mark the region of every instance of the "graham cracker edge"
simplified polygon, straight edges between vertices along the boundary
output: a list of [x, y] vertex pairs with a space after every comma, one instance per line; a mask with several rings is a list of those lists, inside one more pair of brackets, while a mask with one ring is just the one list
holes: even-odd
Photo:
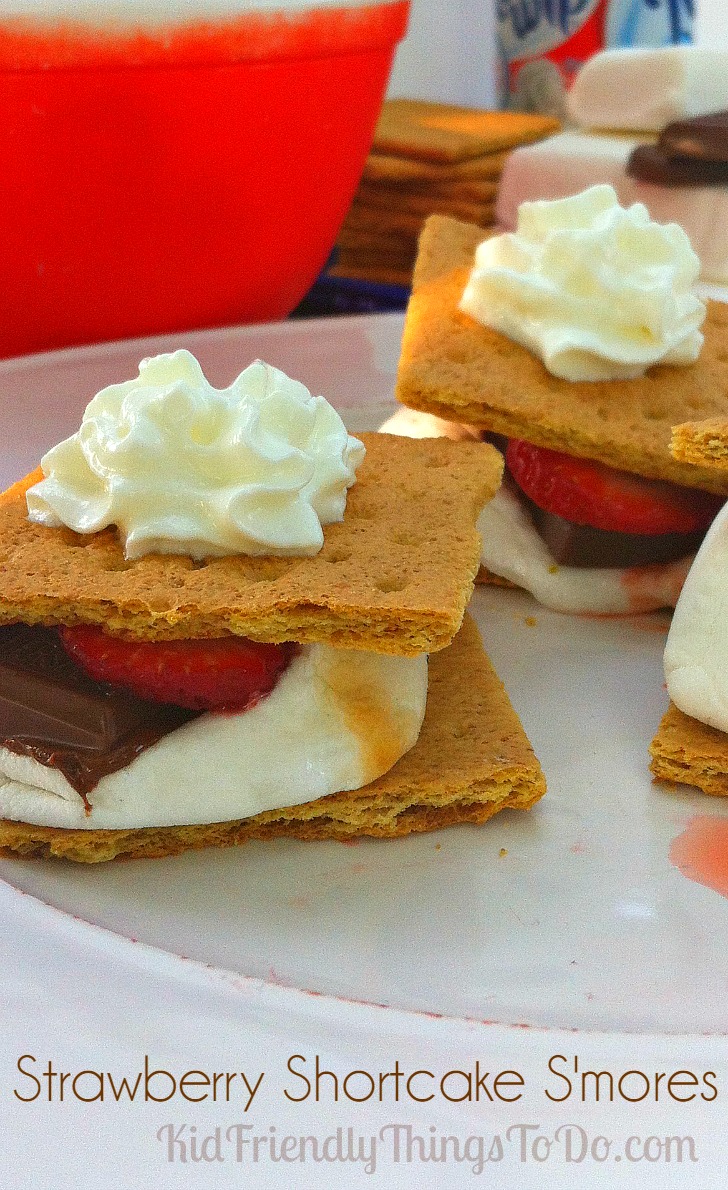
[[[504, 781], [501, 798], [493, 796], [500, 790], [496, 783], [469, 790], [470, 796], [443, 806], [405, 806], [387, 823], [377, 823], [373, 813], [370, 820], [357, 825], [327, 815], [323, 799], [318, 803], [307, 803], [305, 808], [320, 807], [310, 820], [260, 821], [261, 816], [248, 820], [238, 820], [210, 825], [111, 832], [61, 831], [5, 820], [0, 820], [0, 855], [4, 858], [27, 859], [59, 858], [90, 863], [118, 860], [171, 857], [189, 850], [238, 846], [248, 842], [285, 838], [303, 841], [345, 841], [365, 837], [383, 839], [401, 837], [414, 832], [429, 832], [464, 823], [481, 824], [504, 808], [527, 810], [544, 793], [535, 781], [531, 788], [516, 792]], [[86, 840], [78, 837], [93, 835], [98, 848], [92, 856], [78, 846]]]
[[728, 797], [728, 735], [700, 722], [681, 711], [671, 702], [661, 722], [649, 749], [651, 757], [650, 770], [658, 781], [674, 785], [682, 784], [694, 787], [711, 796]]
[[728, 422], [722, 422], [715, 419], [707, 419], [703, 421], [682, 423], [673, 427], [670, 448], [671, 453], [677, 461], [701, 467], [711, 467], [725, 472], [728, 467]]

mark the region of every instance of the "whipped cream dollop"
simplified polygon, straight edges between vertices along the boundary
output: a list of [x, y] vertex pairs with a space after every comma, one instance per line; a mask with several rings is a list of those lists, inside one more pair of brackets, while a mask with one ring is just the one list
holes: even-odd
[[686, 714], [723, 732], [728, 732], [728, 583], [728, 503], [717, 515], [698, 552], [688, 575], [672, 619], [664, 656], [665, 675], [668, 692], [675, 705]]
[[129, 560], [151, 552], [186, 554], [198, 559], [213, 555], [313, 555], [323, 547], [323, 525], [343, 520], [347, 494], [365, 452], [363, 444], [349, 435], [339, 415], [322, 396], [313, 397], [304, 385], [260, 360], [249, 365], [227, 389], [212, 388], [195, 357], [185, 349], [141, 361], [138, 378], [104, 388], [88, 403], [79, 432], [50, 450], [42, 459], [43, 480], [27, 490], [29, 519], [48, 526], [64, 525], [84, 535], [116, 525]]
[[[657, 563], [639, 567], [619, 568], [573, 567], [557, 564], [516, 490], [512, 490], [507, 480], [479, 515], [477, 526], [481, 539], [481, 562], [488, 571], [529, 592], [545, 607], [563, 613], [601, 615], [619, 615], [656, 610], [675, 606], [692, 561], [691, 555], [670, 563]], [[462, 430], [472, 436], [478, 433], [473, 427], [459, 426], [429, 414], [402, 408], [380, 426], [382, 432], [418, 438], [459, 435]]]
[[523, 202], [519, 209], [517, 231], [487, 239], [476, 250], [474, 266], [459, 307], [476, 320], [504, 334], [539, 356], [551, 374], [574, 382], [637, 378], [655, 363], [685, 365], [696, 361], [703, 343], [701, 328], [707, 309], [693, 291], [701, 265], [680, 225], [653, 223], [643, 203], [621, 208], [613, 187], [598, 184], [574, 196], [553, 201]]
[[163, 737], [138, 755], [129, 765], [102, 778], [91, 792], [92, 813], [86, 816], [82, 798], [58, 770], [0, 747], [0, 817], [51, 827], [83, 829], [120, 829], [222, 822], [249, 817], [262, 812], [303, 803], [336, 792], [359, 789], [390, 769], [417, 741], [425, 711], [428, 675], [427, 656], [405, 657], [337, 649], [322, 644], [304, 647], [278, 681], [272, 692], [254, 707], [240, 714], [205, 714]]

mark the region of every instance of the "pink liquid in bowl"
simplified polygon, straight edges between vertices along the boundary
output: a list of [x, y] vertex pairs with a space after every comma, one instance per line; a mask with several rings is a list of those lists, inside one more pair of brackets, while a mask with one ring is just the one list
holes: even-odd
[[278, 319], [287, 315], [302, 297], [325, 262], [359, 180], [385, 90], [397, 41], [405, 31], [409, 3], [389, 1], [352, 7], [317, 7], [290, 12], [254, 12], [163, 26], [105, 28], [59, 21], [0, 20], [0, 356], [157, 332]]

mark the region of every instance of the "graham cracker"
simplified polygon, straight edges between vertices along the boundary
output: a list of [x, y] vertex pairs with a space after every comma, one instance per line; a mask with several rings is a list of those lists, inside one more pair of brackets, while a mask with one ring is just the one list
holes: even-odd
[[[357, 213], [354, 217], [348, 218], [341, 230], [338, 241], [339, 247], [365, 247], [372, 244], [390, 245], [394, 250], [399, 243], [404, 247], [412, 248], [413, 258], [416, 254], [418, 230], [416, 226], [407, 227], [405, 219], [391, 222], [383, 212], [379, 212], [379, 220], [367, 220], [367, 215], [361, 216]], [[422, 218], [419, 222], [421, 227]]]
[[337, 267], [328, 270], [331, 275], [372, 282], [385, 285], [394, 285], [408, 289], [411, 283], [411, 259], [409, 265], [405, 257], [396, 256], [393, 258], [390, 254], [375, 250], [359, 251], [345, 248], [339, 253]]
[[430, 162], [454, 163], [536, 141], [559, 130], [561, 122], [551, 117], [522, 113], [480, 110], [411, 99], [395, 99], [385, 103], [375, 132], [374, 148], [377, 153], [393, 154]]
[[449, 186], [470, 180], [494, 181], [500, 178], [508, 152], [496, 152], [450, 164], [422, 161], [390, 154], [371, 152], [365, 164], [362, 177], [366, 182], [383, 183], [396, 187], [400, 184], [433, 185]]
[[[427, 216], [410, 206], [407, 200], [392, 200], [391, 205], [376, 201], [370, 202], [367, 194], [361, 193], [351, 206], [339, 235], [337, 243], [341, 245], [347, 235], [350, 239], [358, 234], [390, 234], [396, 232], [404, 236], [411, 244], [413, 252], [412, 258], [413, 262], [416, 255], [419, 236], [424, 222]], [[427, 214], [434, 212], [447, 213], [448, 201], [440, 202], [436, 195], [427, 202]], [[479, 206], [480, 216], [492, 223], [495, 214], [493, 206]]]
[[673, 457], [685, 463], [705, 467], [728, 469], [728, 417], [724, 419], [708, 419], [696, 422], [687, 422], [673, 427], [670, 448]]
[[475, 523], [482, 506], [495, 494], [501, 479], [502, 457], [488, 444], [442, 440], [418, 441], [373, 433], [359, 435], [368, 450], [349, 494], [343, 523], [326, 526], [324, 548], [316, 556], [290, 558], [230, 556], [197, 563], [185, 555], [148, 555], [134, 562], [126, 561], [115, 529], [82, 536], [64, 528], [48, 528], [28, 521], [24, 492], [40, 475], [29, 476], [0, 497], [0, 623], [57, 624], [94, 623], [113, 633], [148, 639], [211, 637], [238, 634], [262, 641], [324, 642], [337, 646], [406, 655], [435, 651], [448, 645], [460, 625], [479, 565], [480, 543]]
[[416, 251], [417, 240], [423, 223], [423, 217], [416, 213], [412, 213], [405, 207], [397, 205], [386, 211], [377, 206], [369, 206], [365, 200], [356, 199], [350, 208], [339, 236], [339, 244], [346, 233], [352, 237], [359, 233], [369, 234], [373, 232], [399, 233], [411, 240]]
[[[483, 181], [476, 178], [459, 182], [432, 182], [423, 187], [421, 183], [411, 183], [406, 186], [391, 186], [382, 182], [374, 182], [362, 181], [353, 202], [364, 202], [371, 198], [378, 199], [387, 198], [392, 206], [409, 208], [419, 202], [425, 202], [429, 199], [445, 199], [458, 202], [488, 203], [494, 206], [498, 190], [498, 181]], [[452, 214], [458, 219], [458, 213], [446, 211], [442, 214]]]
[[417, 831], [430, 831], [460, 823], [482, 823], [504, 807], [526, 810], [545, 793], [545, 779], [521, 725], [498, 678], [483, 651], [477, 627], [468, 616], [450, 647], [431, 657], [427, 709], [418, 742], [388, 773], [358, 791], [336, 794], [287, 809], [271, 810], [247, 819], [209, 825], [128, 830], [66, 830], [40, 827], [7, 820], [0, 821], [0, 855], [27, 858], [55, 856], [91, 863], [114, 859], [171, 856], [190, 849], [239, 845], [251, 839], [294, 838], [305, 840], [397, 837]]
[[330, 275], [395, 286], [407, 289], [411, 283], [411, 269], [406, 267], [400, 267], [397, 262], [383, 261], [379, 258], [366, 261], [348, 252], [342, 252], [336, 265], [332, 266], [328, 271]]
[[367, 187], [359, 191], [358, 198], [366, 201], [366, 205], [370, 208], [380, 209], [383, 214], [394, 206], [399, 209], [403, 208], [424, 218], [433, 214], [443, 214], [474, 223], [492, 223], [495, 215], [495, 200], [493, 196], [481, 202], [466, 201], [453, 197], [441, 197], [428, 193], [407, 195], [406, 199], [394, 198], [388, 193], [374, 187]]
[[337, 245], [337, 261], [340, 265], [346, 259], [354, 260], [365, 264], [371, 261], [381, 261], [385, 267], [402, 269], [409, 268], [410, 276], [416, 253], [416, 237], [410, 238], [407, 233], [399, 232], [391, 235], [383, 234], [379, 236], [375, 233], [368, 234], [362, 233], [343, 234]]
[[603, 382], [571, 382], [552, 376], [537, 357], [523, 347], [457, 310], [471, 269], [476, 245], [484, 239], [482, 228], [436, 215], [426, 222], [421, 238], [403, 339], [397, 389], [398, 399], [407, 406], [578, 456], [596, 459], [610, 466], [653, 478], [728, 495], [728, 476], [708, 466], [698, 467], [673, 459], [669, 449], [672, 426], [694, 417], [728, 418], [728, 305], [710, 301], [704, 327], [705, 343], [697, 363], [683, 367], [654, 366], [641, 379]]
[[406, 233], [398, 232], [387, 233], [348, 231], [345, 227], [340, 234], [339, 243], [340, 249], [356, 254], [364, 259], [371, 257], [380, 257], [392, 265], [406, 266], [407, 262], [412, 262], [416, 253], [416, 237], [411, 240]]
[[710, 795], [728, 797], [728, 734], [704, 724], [681, 711], [671, 702], [650, 748], [652, 758], [650, 769], [657, 779], [673, 783], [681, 783], [696, 787]]
[[495, 203], [499, 184], [495, 181], [482, 181], [474, 179], [448, 185], [431, 185], [426, 192], [423, 187], [419, 192], [428, 194], [439, 199], [447, 197], [458, 202], [464, 202], [468, 201], [493, 205], [495, 215]]

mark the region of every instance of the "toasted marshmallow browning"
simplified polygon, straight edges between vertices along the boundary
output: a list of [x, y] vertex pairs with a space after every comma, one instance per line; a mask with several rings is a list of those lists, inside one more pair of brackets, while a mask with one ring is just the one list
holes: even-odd
[[675, 611], [667, 641], [664, 660], [667, 689], [674, 704], [686, 714], [721, 731], [728, 732], [728, 586], [728, 504], [717, 516], [708, 532], [691, 568]]
[[91, 533], [116, 524], [124, 541], [126, 558], [134, 559], [151, 552], [186, 554], [198, 559], [213, 555], [314, 555], [323, 545], [322, 525], [343, 519], [347, 490], [355, 481], [355, 472], [365, 453], [362, 443], [348, 435], [340, 416], [323, 397], [313, 397], [305, 386], [259, 360], [249, 366], [227, 389], [217, 390], [208, 383], [197, 360], [185, 350], [141, 361], [138, 378], [101, 390], [87, 407], [79, 431], [46, 454], [41, 462], [45, 479], [27, 491], [29, 519], [51, 526], [65, 525], [80, 533]]
[[361, 788], [385, 772], [416, 743], [424, 717], [427, 694], [427, 657], [406, 658], [313, 645], [301, 650], [267, 698], [243, 714], [205, 714], [164, 737], [136, 757], [128, 766], [102, 778], [89, 796], [93, 809], [86, 816], [82, 799], [59, 772], [30, 758], [0, 748], [0, 817], [51, 827], [85, 829], [119, 829], [221, 822], [249, 817], [264, 811], [306, 802], [336, 792]]
[[684, 231], [676, 224], [654, 224], [642, 203], [622, 209], [611, 186], [595, 186], [571, 198], [523, 203], [519, 210], [517, 231], [485, 240], [476, 250], [474, 266], [460, 304], [465, 313], [535, 352], [552, 374], [571, 381], [596, 381], [637, 378], [656, 362], [685, 365], [696, 361], [704, 339], [700, 331], [707, 309], [693, 291], [701, 266]]

